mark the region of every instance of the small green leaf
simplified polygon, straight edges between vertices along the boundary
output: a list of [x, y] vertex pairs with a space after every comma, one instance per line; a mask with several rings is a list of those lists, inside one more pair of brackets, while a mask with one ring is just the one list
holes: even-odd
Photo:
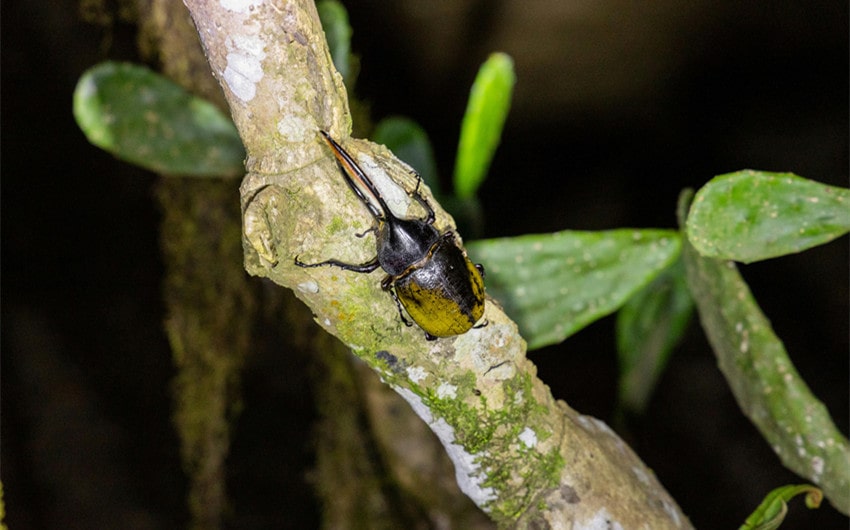
[[697, 193], [687, 221], [687, 234], [692, 244], [702, 255], [747, 263], [802, 251], [830, 241], [850, 231], [850, 190], [826, 185], [787, 173], [774, 173], [745, 170], [715, 177]]
[[[688, 284], [697, 307], [702, 325], [718, 360], [718, 364], [743, 412], [755, 425], [786, 467], [822, 488], [833, 505], [845, 514], [850, 513], [850, 443], [835, 426], [825, 406], [813, 395], [792, 364], [782, 343], [773, 331], [769, 322], [761, 311], [733, 262], [703, 257], [686, 241], [682, 249]], [[683, 193], [679, 208], [680, 225], [684, 226], [689, 197]]]
[[326, 38], [335, 68], [341, 74], [346, 85], [348, 85], [351, 71], [350, 64], [350, 49], [352, 30], [346, 9], [341, 3], [335, 0], [321, 0], [315, 4]]
[[484, 180], [496, 148], [499, 143], [503, 127], [510, 105], [515, 78], [512, 59], [504, 53], [493, 53], [481, 67], [473, 84], [462, 124], [454, 173], [455, 194], [462, 199], [474, 196]]
[[439, 187], [433, 150], [427, 134], [417, 123], [408, 118], [397, 116], [384, 119], [377, 125], [372, 135], [372, 140], [377, 143], [386, 145], [398, 158], [404, 161], [419, 173], [422, 178], [435, 194], [439, 193]]
[[617, 342], [620, 372], [619, 401], [623, 409], [637, 413], [642, 413], [673, 350], [686, 329], [693, 311], [693, 302], [688, 291], [681, 259], [676, 261], [666, 269], [652, 282], [630, 298], [617, 314]]
[[740, 526], [738, 530], [774, 530], [779, 527], [784, 520], [788, 510], [787, 503], [794, 497], [801, 494], [805, 494], [805, 504], [810, 509], [815, 509], [819, 507], [823, 497], [822, 491], [815, 487], [807, 484], [800, 485], [787, 485], [774, 489], [767, 495], [759, 506], [746, 520], [744, 524]]
[[477, 241], [467, 244], [470, 255], [485, 264], [487, 292], [502, 304], [509, 316], [516, 320], [530, 350], [557, 343], [588, 324], [616, 310], [637, 291], [649, 283], [678, 256], [680, 245], [678, 233], [667, 230], [622, 229], [596, 232], [566, 231], [556, 233]]
[[80, 78], [74, 93], [73, 104], [76, 121], [90, 142], [119, 158], [159, 173], [189, 176], [235, 177], [244, 174], [244, 149], [232, 121], [211, 104], [190, 94], [174, 83], [145, 67], [127, 63], [105, 62], [90, 69]]

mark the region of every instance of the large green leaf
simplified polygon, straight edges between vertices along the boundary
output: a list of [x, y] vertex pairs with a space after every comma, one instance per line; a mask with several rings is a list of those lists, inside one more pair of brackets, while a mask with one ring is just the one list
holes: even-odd
[[231, 120], [210, 103], [193, 96], [171, 81], [143, 66], [126, 63], [106, 62], [93, 67], [83, 74], [74, 92], [73, 109], [78, 124], [90, 142], [119, 158], [159, 173], [175, 175], [196, 176], [235, 177], [244, 173], [244, 148]]
[[[786, 467], [821, 487], [834, 506], [846, 514], [850, 513], [850, 443], [834, 424], [825, 406], [813, 395], [792, 364], [782, 343], [754, 299], [748, 287], [732, 262], [702, 257], [687, 241], [681, 249], [689, 286], [697, 306], [702, 325], [718, 359], [718, 363], [741, 409], [759, 430]], [[683, 195], [679, 209], [680, 222], [683, 226], [689, 197]]]
[[517, 323], [530, 349], [558, 343], [588, 324], [616, 310], [637, 291], [649, 283], [678, 256], [680, 245], [677, 232], [666, 230], [621, 229], [595, 232], [569, 231], [546, 234], [476, 241], [467, 245], [470, 255], [484, 264], [486, 271], [485, 281], [488, 294], [498, 300]]
[[693, 312], [693, 301], [688, 290], [681, 260], [677, 260], [652, 282], [630, 298], [617, 314], [617, 344], [620, 374], [619, 389], [619, 400], [622, 408], [631, 412], [642, 413], [674, 348], [684, 334]]
[[473, 84], [465, 113], [463, 117], [454, 174], [455, 194], [463, 200], [474, 196], [485, 178], [496, 148], [499, 143], [504, 123], [510, 106], [515, 78], [512, 59], [504, 53], [494, 53], [482, 65]]
[[850, 190], [826, 185], [787, 173], [774, 173], [745, 170], [715, 177], [696, 194], [687, 222], [687, 234], [694, 247], [704, 256], [735, 260], [746, 263], [797, 252], [828, 242], [850, 231]]

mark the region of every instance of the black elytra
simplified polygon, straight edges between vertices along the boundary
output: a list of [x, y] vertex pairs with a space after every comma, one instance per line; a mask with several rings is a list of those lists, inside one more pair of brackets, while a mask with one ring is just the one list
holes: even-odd
[[[428, 340], [462, 334], [473, 328], [485, 326], [487, 321], [475, 326], [484, 314], [485, 299], [482, 266], [471, 262], [459, 244], [453, 231], [448, 230], [441, 233], [434, 227], [435, 213], [432, 207], [416, 188], [411, 195], [426, 211], [426, 218], [403, 219], [396, 216], [387, 205], [382, 195], [356, 162], [327, 132], [320, 131], [336, 158], [347, 184], [367, 208], [377, 223], [370, 231], [375, 231], [377, 252], [374, 258], [363, 264], [349, 264], [333, 259], [311, 264], [303, 263], [296, 256], [294, 264], [303, 267], [335, 266], [352, 272], [369, 273], [380, 267], [387, 273], [381, 283], [382, 288], [390, 293], [395, 301], [402, 321], [407, 325], [412, 325], [405, 317], [401, 307], [422, 330]], [[363, 188], [373, 197], [374, 201], [369, 200]]]

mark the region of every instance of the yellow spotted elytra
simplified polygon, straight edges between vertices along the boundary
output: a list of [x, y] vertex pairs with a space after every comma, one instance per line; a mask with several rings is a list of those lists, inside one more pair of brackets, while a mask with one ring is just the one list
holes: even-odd
[[[349, 264], [333, 259], [311, 264], [303, 263], [296, 256], [294, 264], [303, 267], [336, 266], [348, 271], [368, 273], [380, 267], [387, 273], [380, 286], [390, 293], [395, 301], [402, 321], [408, 326], [412, 325], [404, 315], [404, 310], [422, 330], [428, 340], [462, 334], [473, 328], [486, 325], [486, 321], [475, 326], [484, 314], [485, 298], [482, 266], [471, 262], [451, 229], [440, 233], [433, 225], [435, 218], [435, 211], [417, 189], [411, 195], [427, 212], [426, 219], [403, 219], [395, 216], [371, 180], [348, 153], [325, 131], [320, 132], [330, 147], [340, 166], [347, 184], [367, 208], [377, 223], [371, 230], [376, 234], [377, 255], [371, 260], [362, 264]], [[367, 193], [375, 200], [368, 200]]]

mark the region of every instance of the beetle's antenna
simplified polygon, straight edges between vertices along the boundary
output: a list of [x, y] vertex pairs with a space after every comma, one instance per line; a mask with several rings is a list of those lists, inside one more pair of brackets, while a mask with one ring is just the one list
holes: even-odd
[[[388, 215], [392, 216], [392, 210], [390, 210], [384, 199], [371, 180], [363, 171], [350, 155], [325, 131], [320, 131], [324, 138], [331, 148], [339, 164], [343, 170], [346, 181], [349, 186], [367, 207], [375, 218], [380, 221], [385, 220]], [[380, 209], [375, 206], [375, 204], [366, 197], [363, 191], [354, 181], [355, 177], [370, 193], [378, 202]]]

